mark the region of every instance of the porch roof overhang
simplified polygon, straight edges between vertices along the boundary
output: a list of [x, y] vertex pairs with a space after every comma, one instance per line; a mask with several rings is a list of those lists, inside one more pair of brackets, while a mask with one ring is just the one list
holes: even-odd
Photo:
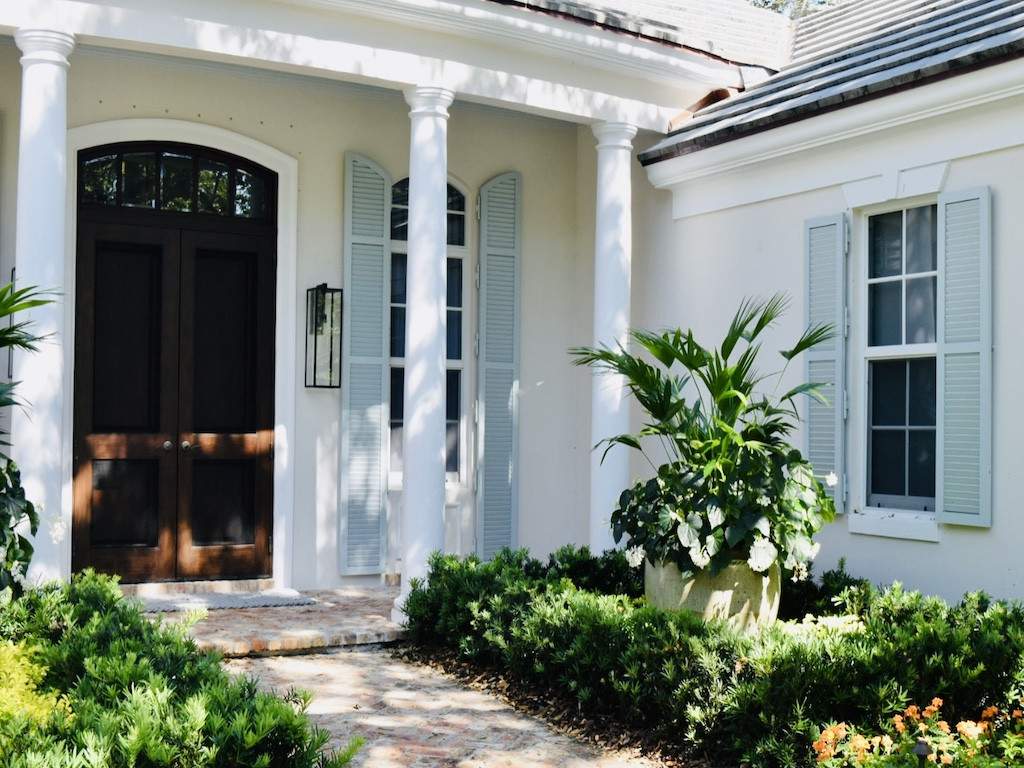
[[401, 90], [420, 84], [440, 85], [455, 92], [457, 98], [582, 123], [610, 121], [630, 123], [644, 130], [666, 133], [671, 117], [713, 88], [742, 86], [742, 73], [736, 65], [697, 52], [663, 46], [481, 0], [374, 0], [193, 0], [41, 0], [36, 3], [0, 3], [0, 34], [27, 27], [56, 29], [74, 34], [81, 44], [243, 65]]

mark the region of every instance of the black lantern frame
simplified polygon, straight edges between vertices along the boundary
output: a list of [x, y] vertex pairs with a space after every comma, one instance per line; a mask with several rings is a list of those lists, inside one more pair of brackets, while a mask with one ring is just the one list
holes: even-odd
[[342, 289], [328, 287], [325, 282], [307, 290], [306, 303], [305, 387], [310, 388], [339, 388], [341, 384], [341, 349], [343, 293]]

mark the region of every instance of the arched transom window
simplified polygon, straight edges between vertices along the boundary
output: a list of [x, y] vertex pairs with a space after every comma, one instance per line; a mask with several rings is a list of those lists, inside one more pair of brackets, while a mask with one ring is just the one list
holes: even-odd
[[[466, 194], [451, 184], [447, 185], [447, 270], [446, 357], [447, 361], [446, 384], [446, 477], [451, 482], [462, 480], [463, 454], [463, 400], [465, 363], [463, 346], [464, 322], [464, 267], [467, 250]], [[400, 475], [402, 467], [402, 447], [404, 416], [404, 372], [407, 284], [407, 258], [409, 181], [406, 177], [392, 187], [391, 238], [392, 242], [390, 338], [391, 370], [390, 379], [391, 475]]]
[[79, 205], [87, 207], [141, 209], [178, 213], [191, 213], [258, 221], [267, 220], [272, 212], [277, 179], [271, 171], [232, 155], [207, 148], [175, 143], [133, 142], [96, 148], [80, 152], [78, 178]]

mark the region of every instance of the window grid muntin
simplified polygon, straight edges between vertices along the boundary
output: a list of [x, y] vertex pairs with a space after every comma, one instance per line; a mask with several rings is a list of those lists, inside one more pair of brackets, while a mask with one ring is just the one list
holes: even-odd
[[[909, 425], [909, 390], [910, 384], [909, 361], [919, 359], [932, 359], [937, 361], [938, 340], [938, 264], [931, 270], [907, 273], [908, 211], [914, 208], [938, 207], [933, 203], [901, 208], [901, 272], [897, 275], [872, 277], [872, 243], [869, 235], [872, 215], [885, 215], [883, 211], [866, 217], [865, 276], [865, 366], [866, 404], [865, 477], [866, 506], [873, 508], [884, 508], [935, 513], [935, 497], [910, 496], [910, 432], [935, 432], [935, 446], [932, 457], [937, 463], [938, 443], [937, 426]], [[905, 362], [905, 379], [904, 427], [892, 426], [891, 430], [904, 432], [904, 495], [876, 494], [872, 492], [872, 456], [873, 434], [875, 430], [884, 431], [887, 427], [874, 425], [872, 363], [882, 361]], [[871, 345], [871, 321], [872, 313], [870, 285], [901, 282], [900, 344], [875, 346]], [[934, 322], [935, 342], [907, 342], [907, 281], [931, 277], [935, 282], [935, 305], [936, 316]], [[937, 215], [933, 215], [932, 222], [933, 248], [938, 246]], [[937, 487], [938, 476], [933, 479]]]
[[[77, 158], [77, 189], [79, 206], [92, 209], [120, 209], [169, 215], [185, 215], [243, 222], [257, 222], [270, 223], [276, 207], [277, 177], [273, 172], [244, 158], [203, 146], [174, 142], [139, 141], [104, 145], [79, 151]], [[190, 200], [188, 210], [163, 207], [163, 173], [165, 156], [178, 157], [182, 155], [190, 157], [192, 170]], [[218, 213], [198, 210], [199, 162], [223, 163], [228, 166], [226, 213]], [[125, 202], [125, 157], [148, 155], [154, 159], [154, 188], [152, 205], [133, 205]], [[86, 199], [86, 170], [89, 165], [105, 159], [112, 159], [114, 166], [114, 198], [109, 203]], [[242, 173], [257, 181], [263, 186], [260, 210], [251, 216], [237, 213], [236, 192]]]
[[[447, 284], [447, 260], [458, 259], [462, 263], [461, 286], [461, 303], [458, 308], [448, 305], [446, 292], [446, 348], [445, 353], [446, 373], [445, 394], [446, 420], [446, 446], [449, 427], [456, 426], [458, 456], [456, 460], [457, 471], [446, 471], [446, 483], [464, 483], [467, 476], [467, 451], [468, 429], [466, 408], [467, 396], [466, 362], [468, 326], [466, 322], [467, 294], [467, 266], [469, 262], [469, 248], [466, 244], [459, 245], [448, 243], [446, 247], [446, 288]], [[402, 484], [402, 470], [394, 467], [396, 457], [401, 463], [401, 456], [395, 454], [394, 435], [404, 427], [404, 419], [392, 418], [395, 412], [393, 402], [389, 409], [389, 433], [392, 438], [392, 446], [389, 458], [389, 485], [396, 488]], [[447, 316], [450, 311], [458, 311], [462, 319], [460, 343], [460, 356], [456, 359], [447, 356]], [[448, 418], [447, 405], [447, 378], [450, 371], [459, 371], [459, 407], [457, 420]], [[469, 241], [470, 235], [466, 193], [448, 181], [446, 201], [451, 199], [453, 192], [462, 198], [462, 211], [447, 206], [446, 216], [458, 215], [464, 217], [463, 232], [464, 243]], [[397, 254], [408, 255], [408, 242], [406, 238], [394, 238], [393, 217], [390, 222], [391, 230], [391, 260]], [[408, 209], [408, 205], [394, 202], [397, 191], [403, 188], [407, 200], [408, 190], [408, 177], [392, 185], [392, 208]], [[409, 289], [408, 278], [406, 273], [406, 302], [393, 302], [389, 291], [390, 308], [406, 309]], [[390, 369], [405, 367], [405, 358], [391, 355], [389, 362]], [[389, 308], [389, 323], [392, 314]], [[389, 354], [391, 349], [389, 333]]]

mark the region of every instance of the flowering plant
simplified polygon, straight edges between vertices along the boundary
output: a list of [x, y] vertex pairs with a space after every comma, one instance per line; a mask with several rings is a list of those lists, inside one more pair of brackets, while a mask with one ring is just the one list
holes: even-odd
[[893, 715], [887, 732], [869, 737], [842, 723], [834, 723], [824, 728], [812, 745], [819, 765], [828, 768], [911, 768], [923, 763], [952, 766], [956, 768], [994, 768], [998, 766], [1019, 765], [1024, 761], [1024, 702], [1007, 711], [994, 706], [987, 707], [978, 719], [959, 721], [954, 728], [942, 716], [943, 699], [935, 698], [924, 708], [912, 704], [902, 713]]
[[[804, 383], [778, 394], [790, 361], [833, 336], [831, 325], [810, 326], [790, 349], [779, 351], [785, 363], [776, 374], [761, 377], [755, 368], [763, 335], [785, 311], [788, 299], [778, 294], [767, 301], [744, 301], [732, 320], [724, 340], [713, 350], [698, 344], [691, 331], [632, 332], [632, 338], [656, 363], [622, 349], [582, 347], [572, 350], [577, 363], [620, 375], [649, 418], [638, 433], [615, 436], [606, 441], [605, 453], [619, 444], [641, 451], [654, 471], [654, 476], [625, 490], [610, 518], [616, 543], [628, 536], [632, 564], [674, 562], [685, 575], [707, 568], [715, 574], [734, 560], [745, 560], [754, 571], [765, 572], [777, 562], [799, 579], [805, 577], [818, 548], [812, 537], [835, 513], [833, 501], [807, 461], [789, 441], [800, 419], [796, 400], [805, 395], [825, 401], [818, 384]], [[651, 457], [650, 450], [663, 450], [665, 459], [659, 466]]]
[[[10, 591], [16, 596], [22, 593], [33, 548], [29, 537], [38, 533], [39, 517], [33, 504], [26, 498], [18, 466], [0, 449], [0, 592]], [[0, 287], [0, 318], [8, 318], [51, 302], [43, 293], [32, 287], [16, 289], [12, 283]], [[28, 330], [28, 321], [18, 321], [0, 326], [0, 349], [15, 348], [33, 352], [41, 339]], [[16, 382], [0, 382], [0, 408], [20, 405], [14, 393]], [[0, 446], [7, 446], [3, 432], [0, 432]]]

